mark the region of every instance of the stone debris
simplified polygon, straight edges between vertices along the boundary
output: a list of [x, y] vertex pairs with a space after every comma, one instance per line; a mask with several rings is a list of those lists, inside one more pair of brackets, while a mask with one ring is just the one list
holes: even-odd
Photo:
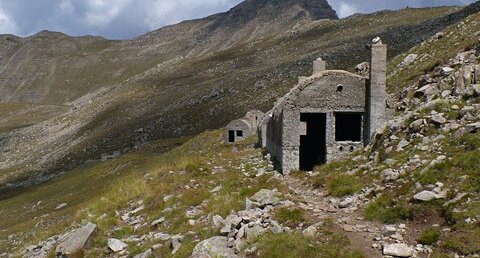
[[[198, 244], [192, 256], [195, 257], [204, 257], [200, 255], [208, 255], [215, 254], [217, 249], [221, 258], [225, 254], [240, 252], [243, 247], [248, 243], [252, 243], [257, 237], [270, 232], [277, 234], [285, 231], [277, 221], [273, 220], [271, 213], [275, 208], [275, 205], [280, 205], [289, 206], [290, 202], [282, 202], [280, 198], [280, 193], [275, 188], [274, 190], [262, 189], [250, 198], [256, 201], [254, 202], [247, 198], [246, 209], [229, 215], [224, 219], [218, 215], [213, 215], [211, 219], [211, 224], [212, 228], [219, 230], [220, 236], [203, 241]], [[207, 257], [218, 257], [216, 256], [204, 256]]]

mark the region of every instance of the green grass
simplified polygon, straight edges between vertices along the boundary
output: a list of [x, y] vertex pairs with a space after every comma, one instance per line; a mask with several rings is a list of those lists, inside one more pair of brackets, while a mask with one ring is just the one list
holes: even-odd
[[259, 258], [276, 258], [280, 257], [289, 258], [307, 257], [312, 258], [335, 258], [339, 257], [346, 258], [358, 258], [365, 257], [359, 252], [350, 250], [345, 246], [348, 246], [348, 241], [343, 237], [339, 235], [331, 233], [326, 233], [317, 239], [312, 238], [308, 238], [298, 233], [284, 233], [280, 234], [268, 234], [260, 238], [258, 244]]
[[430, 228], [423, 231], [420, 236], [418, 242], [423, 245], [432, 245], [436, 243], [437, 243], [440, 238], [441, 234], [440, 230], [437, 228]]
[[333, 178], [327, 182], [327, 188], [330, 194], [331, 194], [336, 197], [341, 197], [349, 195], [351, 195], [360, 191], [362, 187], [360, 183], [356, 177], [347, 175], [342, 175]]
[[462, 230], [455, 232], [446, 237], [441, 246], [441, 247], [451, 251], [455, 251], [462, 255], [469, 255], [480, 252], [480, 238], [478, 237], [480, 234], [480, 227], [476, 226], [470, 230]]
[[410, 208], [404, 203], [398, 203], [390, 196], [386, 194], [372, 201], [365, 207], [364, 211], [364, 215], [366, 219], [371, 220], [376, 220], [385, 223], [394, 223], [400, 220], [405, 220], [410, 218], [412, 214]]
[[297, 208], [293, 208], [284, 207], [277, 209], [274, 211], [273, 218], [282, 224], [286, 225], [292, 228], [295, 228], [298, 224], [307, 222], [308, 220], [306, 213], [303, 209]]
[[349, 175], [341, 173], [345, 172], [354, 167], [356, 163], [349, 160], [346, 161], [334, 162], [319, 166], [315, 168], [315, 172], [319, 174], [313, 178], [313, 187], [317, 188], [321, 187], [325, 187], [332, 196], [338, 197], [342, 197], [347, 195], [351, 195], [358, 192], [362, 189], [363, 185], [363, 181], [367, 181], [369, 177], [360, 175]]

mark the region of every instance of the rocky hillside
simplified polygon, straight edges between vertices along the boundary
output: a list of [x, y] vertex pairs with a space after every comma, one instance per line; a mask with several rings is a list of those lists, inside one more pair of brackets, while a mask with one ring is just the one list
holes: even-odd
[[[196, 134], [208, 128], [217, 128], [254, 107], [266, 109], [294, 83], [299, 75], [310, 74], [312, 60], [320, 56], [329, 61], [331, 67], [346, 68], [367, 59], [363, 46], [374, 36], [381, 35], [391, 46], [389, 55], [394, 56], [403, 52], [446, 27], [479, 10], [478, 3], [462, 9], [446, 8], [412, 9], [355, 16], [340, 21], [324, 1], [282, 1], [264, 0], [245, 2], [225, 13], [164, 28], [129, 41], [111, 41], [94, 37], [73, 38], [59, 33], [43, 32], [28, 38], [20, 38], [9, 35], [2, 37], [2, 67], [0, 71], [4, 79], [0, 82], [2, 122], [0, 143], [4, 151], [0, 155], [0, 187], [5, 194], [9, 189], [36, 184], [89, 160], [99, 159], [102, 154], [122, 153], [147, 141]], [[11, 114], [26, 114], [22, 118]], [[329, 17], [332, 20], [315, 20]]]
[[89, 257], [387, 257], [479, 257], [480, 212], [478, 160], [480, 156], [480, 14], [476, 13], [436, 34], [403, 54], [393, 58], [389, 65], [389, 86], [396, 112], [395, 116], [377, 136], [373, 144], [344, 160], [317, 167], [313, 172], [296, 172], [289, 176], [283, 176], [275, 172], [271, 163], [261, 150], [254, 148], [255, 138], [236, 145], [222, 144], [222, 130], [205, 132], [172, 151], [160, 154], [156, 150], [166, 143], [150, 142], [117, 159], [86, 165], [47, 183], [0, 202], [0, 256], [44, 257], [65, 254]]

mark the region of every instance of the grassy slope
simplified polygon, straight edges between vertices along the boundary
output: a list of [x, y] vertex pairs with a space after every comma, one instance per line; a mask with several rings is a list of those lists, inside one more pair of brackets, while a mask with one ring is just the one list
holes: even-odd
[[[256, 139], [252, 138], [235, 146], [221, 144], [222, 131], [212, 131], [201, 134], [183, 145], [165, 154], [156, 154], [152, 151], [158, 148], [156, 143], [145, 145], [143, 149], [115, 160], [102, 162], [78, 169], [46, 184], [31, 189], [7, 200], [0, 201], [0, 207], [2, 219], [0, 223], [0, 250], [7, 252], [19, 251], [27, 243], [34, 243], [55, 234], [64, 232], [71, 226], [91, 221], [98, 224], [99, 230], [92, 242], [92, 249], [84, 254], [89, 257], [105, 256], [106, 237], [125, 237], [133, 234], [140, 235], [150, 232], [151, 228], [145, 227], [134, 232], [132, 228], [122, 222], [115, 212], [120, 211], [142, 200], [146, 208], [140, 213], [149, 223], [164, 215], [169, 224], [168, 228], [160, 226], [160, 231], [172, 234], [181, 234], [185, 236], [182, 247], [174, 257], [188, 257], [196, 243], [218, 233], [211, 230], [208, 223], [199, 220], [195, 226], [190, 226], [184, 212], [188, 207], [202, 205], [201, 215], [218, 214], [224, 217], [232, 212], [244, 209], [244, 200], [259, 190], [276, 188], [285, 193], [288, 189], [284, 184], [269, 175], [255, 177], [255, 167], [266, 167], [266, 161], [256, 165], [249, 164], [250, 160], [257, 158], [261, 160], [261, 150], [252, 148]], [[349, 251], [347, 239], [338, 233], [333, 233], [326, 227], [321, 238], [307, 238], [294, 233], [286, 233], [279, 235], [267, 235], [259, 239], [261, 257], [270, 257], [282, 248], [288, 248], [292, 255], [316, 257], [362, 257], [361, 253]], [[279, 211], [275, 216], [283, 223], [309, 223], [302, 213]], [[130, 245], [128, 249], [131, 255], [137, 254], [151, 247], [156, 242], [150, 242], [142, 246]], [[170, 255], [171, 250], [166, 246], [156, 251], [155, 255], [164, 257]], [[68, 207], [57, 211], [53, 210], [57, 205], [67, 201]], [[222, 166], [226, 171], [219, 173], [212, 173], [215, 166]], [[223, 186], [219, 193], [209, 192], [218, 186]], [[165, 202], [164, 196], [174, 196]], [[161, 211], [168, 207], [173, 209], [168, 211]], [[35, 204], [41, 200], [40, 206]]]

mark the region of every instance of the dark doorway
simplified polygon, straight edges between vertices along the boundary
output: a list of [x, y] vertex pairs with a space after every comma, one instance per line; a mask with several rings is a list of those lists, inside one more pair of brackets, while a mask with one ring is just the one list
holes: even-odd
[[345, 141], [360, 142], [362, 137], [362, 114], [354, 113], [335, 113], [335, 141]]
[[304, 171], [311, 171], [317, 165], [326, 163], [326, 114], [320, 113], [301, 113], [300, 121], [307, 123], [307, 134], [300, 136], [300, 169]]
[[234, 142], [235, 140], [235, 131], [233, 130], [229, 130], [228, 134], [229, 133], [228, 141], [230, 142]]

